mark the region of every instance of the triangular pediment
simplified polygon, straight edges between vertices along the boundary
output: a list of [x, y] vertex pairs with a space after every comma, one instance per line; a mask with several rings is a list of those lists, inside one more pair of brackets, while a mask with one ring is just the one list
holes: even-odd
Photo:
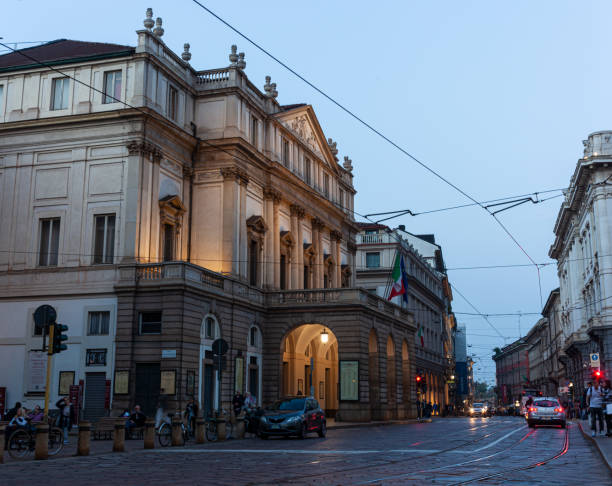
[[162, 209], [173, 211], [179, 214], [183, 214], [186, 210], [186, 208], [182, 202], [180, 197], [177, 195], [168, 195], [159, 200], [160, 209], [164, 210]]
[[267, 230], [267, 226], [262, 216], [258, 215], [253, 215], [247, 219], [246, 224], [249, 229], [255, 232], [260, 233], [265, 233]]
[[311, 151], [320, 159], [326, 163], [335, 173], [338, 173], [338, 165], [311, 105], [297, 105], [297, 107], [280, 112], [275, 115], [279, 122], [293, 134]]

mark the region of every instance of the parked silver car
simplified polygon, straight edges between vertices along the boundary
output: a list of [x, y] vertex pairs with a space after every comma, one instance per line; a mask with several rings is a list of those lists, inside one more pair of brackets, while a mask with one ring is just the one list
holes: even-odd
[[539, 397], [534, 399], [532, 404], [527, 408], [526, 415], [527, 422], [529, 427], [533, 428], [537, 425], [559, 425], [564, 429], [566, 426], [566, 415], [565, 411], [559, 402], [557, 398], [551, 397]]

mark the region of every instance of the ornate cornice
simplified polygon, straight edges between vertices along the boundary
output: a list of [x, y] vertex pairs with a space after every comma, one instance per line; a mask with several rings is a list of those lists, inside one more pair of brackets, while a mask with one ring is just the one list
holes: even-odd
[[296, 204], [291, 204], [290, 209], [291, 216], [296, 216], [299, 218], [297, 219], [302, 219], [305, 215], [305, 209], [300, 206]]
[[185, 177], [189, 177], [193, 176], [194, 172], [193, 168], [188, 166], [183, 166], [183, 176]]
[[154, 162], [158, 162], [162, 159], [163, 155], [160, 149], [154, 145], [148, 142], [141, 140], [132, 140], [127, 144], [128, 154], [131, 155], [141, 155], [151, 157]]
[[276, 190], [269, 187], [263, 189], [265, 190], [263, 191], [265, 200], [266, 199], [272, 199], [276, 204], [280, 203], [281, 199], [282, 199], [281, 194], [280, 192]]

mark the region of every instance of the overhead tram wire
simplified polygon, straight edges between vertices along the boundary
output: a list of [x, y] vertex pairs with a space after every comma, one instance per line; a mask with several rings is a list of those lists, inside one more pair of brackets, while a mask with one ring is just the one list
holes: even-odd
[[[94, 91], [107, 96], [118, 102], [147, 116], [162, 122], [162, 124], [170, 126], [174, 129], [179, 130], [191, 136], [191, 134], [181, 127], [170, 125], [167, 120], [152, 110], [147, 111], [139, 107], [134, 106], [120, 99], [106, 93], [101, 90], [62, 71], [49, 64], [39, 60], [30, 55], [23, 52], [22, 50], [14, 49], [0, 41], [0, 45], [29, 59], [35, 63], [60, 74]], [[224, 152], [236, 159], [247, 163], [248, 161], [237, 156], [233, 153], [206, 140], [198, 139], [200, 142]], [[455, 286], [452, 286], [473, 309], [479, 312]], [[500, 332], [489, 322], [485, 315], [481, 314], [488, 324], [504, 339]], [[369, 218], [354, 211], [349, 208], [343, 207], [345, 209], [372, 222]], [[313, 191], [302, 188], [307, 192], [319, 197], [319, 195]]]
[[226, 26], [295, 76], [339, 108], [374, 133], [426, 170], [487, 212], [498, 224], [503, 230], [533, 264], [537, 270], [540, 305], [543, 305], [541, 278], [540, 270], [536, 263], [505, 225], [486, 207], [465, 191], [435, 170], [430, 167], [384, 134], [379, 130], [342, 104], [271, 53], [204, 5], [198, 0], [192, 0], [192, 2], [199, 6]]

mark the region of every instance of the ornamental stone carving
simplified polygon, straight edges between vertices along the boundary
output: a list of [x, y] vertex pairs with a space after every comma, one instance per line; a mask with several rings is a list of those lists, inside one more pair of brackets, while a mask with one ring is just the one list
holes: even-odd
[[337, 157], [338, 151], [337, 146], [337, 142], [333, 141], [333, 139], [332, 138], [328, 138], [328, 144], [333, 155], [336, 160], [338, 160]]
[[164, 34], [165, 31], [162, 27], [162, 19], [161, 17], [157, 17], [156, 22], [156, 26], [153, 30], [153, 34], [158, 37], [161, 38]]
[[247, 228], [251, 231], [255, 233], [265, 233], [268, 229], [268, 228], [262, 216], [258, 215], [253, 215], [248, 218], [246, 222]]
[[182, 59], [186, 62], [189, 62], [192, 56], [192, 55], [190, 52], [190, 45], [189, 43], [185, 43], [184, 46], [184, 50], [182, 54], [181, 55]]
[[264, 90], [268, 98], [275, 98], [278, 96], [278, 92], [276, 89], [276, 83], [270, 83], [271, 79], [271, 77], [266, 75], [265, 80], [266, 82], [264, 86]]
[[132, 140], [127, 144], [128, 154], [131, 155], [142, 155], [151, 158], [154, 162], [158, 162], [162, 159], [163, 155], [160, 149], [152, 144], [141, 140]]
[[352, 164], [352, 160], [347, 156], [344, 156], [344, 161], [343, 166], [348, 172], [352, 172], [353, 168]]
[[319, 218], [318, 217], [314, 217], [311, 222], [312, 226], [313, 229], [322, 230], [325, 226], [324, 222]]
[[151, 31], [151, 30], [155, 24], [155, 22], [152, 17], [153, 17], [153, 12], [152, 8], [147, 8], [146, 13], [146, 17], [143, 22], [144, 27], [149, 31]]
[[240, 184], [247, 185], [249, 181], [249, 177], [245, 171], [236, 167], [224, 167], [220, 169], [221, 175], [222, 175], [224, 180], [234, 179]]
[[317, 139], [311, 127], [306, 115], [301, 115], [292, 120], [283, 122], [282, 123], [294, 133], [315, 153], [320, 157], [323, 158]]
[[264, 194], [264, 198], [267, 199], [272, 199], [275, 204], [281, 203], [280, 202], [282, 198], [280, 192], [274, 189], [270, 188], [265, 188], [263, 192]]
[[230, 65], [230, 67], [237, 67], [238, 56], [237, 51], [237, 45], [232, 45], [231, 47], [231, 51], [229, 55]]
[[331, 239], [336, 241], [339, 242], [342, 240], [342, 233], [339, 231], [335, 230], [331, 230], [330, 233], [330, 237]]
[[296, 204], [292, 204], [290, 207], [290, 212], [291, 216], [296, 216], [299, 218], [297, 219], [302, 219], [305, 215], [305, 209], [300, 206]]

